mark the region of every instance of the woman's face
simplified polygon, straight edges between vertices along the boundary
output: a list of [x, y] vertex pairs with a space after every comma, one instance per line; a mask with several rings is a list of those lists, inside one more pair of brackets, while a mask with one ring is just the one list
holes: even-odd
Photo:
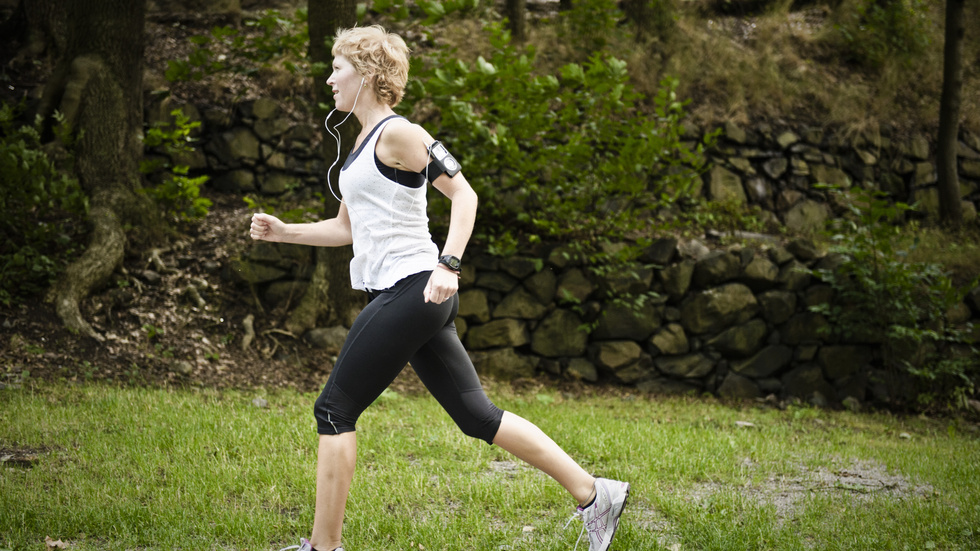
[[334, 58], [333, 65], [333, 71], [325, 83], [332, 89], [336, 110], [350, 112], [353, 108], [355, 99], [361, 88], [366, 81], [361, 75], [357, 73], [352, 64], [343, 55], [339, 55]]

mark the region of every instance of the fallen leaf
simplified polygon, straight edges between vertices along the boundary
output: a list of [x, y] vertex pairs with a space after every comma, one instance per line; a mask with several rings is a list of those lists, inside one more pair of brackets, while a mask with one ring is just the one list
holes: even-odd
[[50, 537], [46, 537], [45, 540], [46, 549], [50, 550], [57, 549], [67, 549], [69, 545], [59, 540], [54, 540]]

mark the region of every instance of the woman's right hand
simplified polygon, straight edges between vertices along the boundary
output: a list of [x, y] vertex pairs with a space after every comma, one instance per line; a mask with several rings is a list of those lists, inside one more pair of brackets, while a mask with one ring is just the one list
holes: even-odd
[[263, 213], [256, 213], [252, 215], [250, 230], [250, 237], [254, 240], [262, 240], [276, 242], [281, 241], [284, 235], [286, 224], [274, 216]]

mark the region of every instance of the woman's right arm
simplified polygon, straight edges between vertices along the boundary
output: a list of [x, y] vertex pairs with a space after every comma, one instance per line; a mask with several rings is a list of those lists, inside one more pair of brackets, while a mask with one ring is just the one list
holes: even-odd
[[313, 223], [288, 224], [271, 215], [263, 213], [256, 213], [251, 217], [250, 235], [253, 240], [258, 240], [316, 246], [344, 246], [352, 243], [352, 236], [349, 215], [346, 204], [341, 203], [337, 217]]

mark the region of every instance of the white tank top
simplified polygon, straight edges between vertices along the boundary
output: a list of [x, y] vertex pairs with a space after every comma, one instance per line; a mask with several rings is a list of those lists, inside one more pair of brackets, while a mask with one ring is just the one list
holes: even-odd
[[381, 173], [375, 162], [375, 150], [378, 138], [391, 120], [398, 116], [391, 116], [380, 122], [370, 133], [357, 150], [351, 153], [340, 173], [339, 188], [350, 215], [354, 256], [350, 264], [351, 285], [356, 290], [381, 290], [389, 288], [405, 277], [435, 268], [438, 257], [438, 248], [429, 233], [426, 198], [427, 186], [412, 188], [396, 183]]

